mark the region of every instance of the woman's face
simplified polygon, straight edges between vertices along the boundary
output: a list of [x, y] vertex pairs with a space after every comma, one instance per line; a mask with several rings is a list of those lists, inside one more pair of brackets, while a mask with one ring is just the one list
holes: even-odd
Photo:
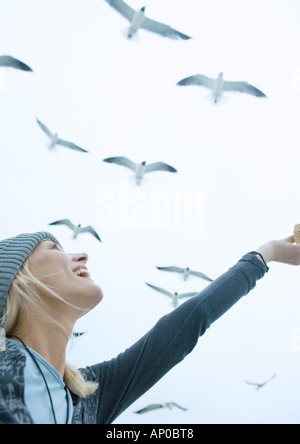
[[[53, 241], [49, 239], [45, 239], [39, 243], [30, 256], [30, 268], [32, 272], [39, 280], [59, 294], [62, 299], [80, 309], [76, 311], [79, 318], [86, 312], [92, 309], [101, 302], [103, 295], [101, 288], [94, 283], [89, 274], [87, 267], [88, 256], [86, 253], [74, 254], [67, 254]], [[57, 304], [61, 308], [67, 304], [62, 304], [59, 300], [55, 301], [51, 297], [51, 304]]]

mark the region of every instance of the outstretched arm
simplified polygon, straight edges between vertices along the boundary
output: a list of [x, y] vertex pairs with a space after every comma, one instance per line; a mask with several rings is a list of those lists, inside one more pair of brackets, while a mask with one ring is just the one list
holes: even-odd
[[172, 368], [185, 358], [193, 349], [196, 345], [198, 340], [212, 324], [228, 310], [243, 296], [249, 293], [256, 286], [256, 281], [264, 276], [267, 267], [253, 254], [247, 254], [232, 268], [205, 288], [202, 292], [190, 299], [162, 318], [158, 322], [147, 334], [131, 347], [112, 360], [92, 366], [88, 369], [93, 372], [94, 378], [99, 384], [97, 414], [97, 423], [111, 423], [127, 408], [148, 390]]
[[[209, 285], [201, 292], [159, 320], [157, 324], [142, 338], [138, 342], [114, 359], [91, 367], [87, 369], [99, 384], [98, 392], [94, 401], [97, 405], [95, 413], [97, 423], [111, 423], [127, 408], [147, 391], [171, 369], [186, 357], [195, 347], [199, 339], [213, 323], [256, 286], [256, 282], [265, 275], [267, 268], [259, 255], [252, 253], [243, 256], [238, 263]], [[292, 244], [293, 238], [288, 240], [271, 242], [261, 247], [256, 251], [263, 255], [265, 262], [273, 260], [288, 263], [300, 264], [300, 247]]]

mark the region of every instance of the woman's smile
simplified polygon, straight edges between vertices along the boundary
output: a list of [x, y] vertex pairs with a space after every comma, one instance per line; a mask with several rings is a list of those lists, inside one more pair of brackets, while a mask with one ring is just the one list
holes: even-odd
[[78, 266], [74, 271], [73, 269], [73, 274], [74, 274], [79, 277], [88, 278], [90, 278], [90, 274], [87, 269], [86, 267], [82, 267], [78, 268]]

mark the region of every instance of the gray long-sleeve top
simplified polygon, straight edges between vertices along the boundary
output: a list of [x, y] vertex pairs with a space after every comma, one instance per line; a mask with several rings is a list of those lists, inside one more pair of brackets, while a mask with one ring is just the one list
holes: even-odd
[[[255, 286], [257, 281], [265, 275], [267, 269], [263, 262], [253, 254], [245, 254], [239, 262], [205, 288], [202, 292], [185, 302], [175, 310], [160, 319], [156, 325], [141, 339], [114, 359], [91, 366], [81, 370], [85, 378], [98, 382], [100, 386], [94, 394], [84, 399], [73, 396], [74, 411], [73, 424], [110, 424], [125, 410], [148, 390], [172, 368], [184, 359], [195, 347], [199, 339], [211, 325], [244, 296], [248, 294]], [[23, 371], [25, 364], [25, 358], [13, 344], [8, 339], [6, 351], [0, 352], [0, 423], [32, 423], [29, 413], [23, 401], [24, 387]]]

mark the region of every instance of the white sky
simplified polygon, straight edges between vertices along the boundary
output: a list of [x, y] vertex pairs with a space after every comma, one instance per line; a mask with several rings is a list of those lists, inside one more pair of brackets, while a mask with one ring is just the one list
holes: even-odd
[[[88, 332], [69, 352], [68, 360], [81, 367], [112, 358], [139, 339], [165, 314], [172, 309], [167, 299], [145, 286], [146, 281], [173, 291], [201, 291], [207, 284], [196, 277], [184, 283], [179, 276], [158, 271], [154, 266], [175, 265], [197, 269], [215, 278], [237, 262], [243, 254], [270, 240], [288, 236], [300, 219], [299, 208], [300, 8], [298, 0], [184, 0], [148, 0], [147, 15], [194, 37], [191, 41], [173, 41], [142, 30], [134, 41], [128, 41], [122, 34], [128, 23], [103, 0], [1, 0], [0, 54], [11, 54], [34, 68], [34, 74], [11, 70], [0, 71], [1, 171], [0, 180], [1, 238], [34, 231], [50, 230], [69, 252], [86, 251], [89, 255], [89, 267], [94, 279], [104, 289], [104, 300], [97, 309], [79, 322], [77, 328]], [[270, 271], [252, 293], [212, 326], [189, 356], [117, 419], [115, 423], [191, 424], [196, 423], [299, 423], [300, 320], [299, 269], [272, 263]], [[214, 107], [205, 88], [178, 88], [176, 82], [198, 72], [215, 78], [222, 70], [227, 80], [245, 80], [267, 93], [268, 100], [228, 93], [220, 105]], [[179, 170], [178, 174], [151, 173], [138, 189], [128, 169], [102, 162], [103, 157], [125, 155], [136, 161], [165, 161]], [[89, 154], [74, 153], [64, 147], [50, 153], [46, 146], [47, 139], [36, 124], [36, 116], [61, 136], [89, 150]], [[94, 225], [104, 244], [85, 234], [75, 242], [66, 227], [48, 227], [49, 222], [68, 217], [75, 223]], [[176, 401], [189, 411], [160, 411], [138, 416], [133, 412], [149, 404]], [[259, 393], [246, 385], [244, 379], [261, 383], [275, 373], [278, 377]], [[129, 4], [137, 9], [144, 5], [143, 1], [131, 0]], [[157, 199], [164, 195], [163, 209]]]

